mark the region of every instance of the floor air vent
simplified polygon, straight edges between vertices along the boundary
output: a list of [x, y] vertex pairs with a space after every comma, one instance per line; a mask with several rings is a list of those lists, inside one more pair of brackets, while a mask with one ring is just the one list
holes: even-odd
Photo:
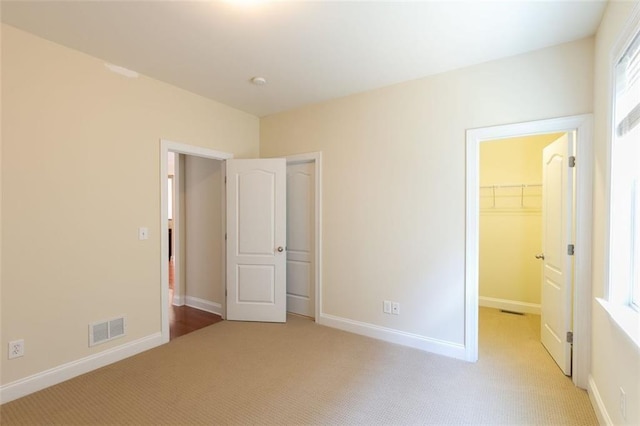
[[107, 320], [89, 324], [89, 346], [93, 346], [99, 344], [121, 337], [125, 335], [125, 316], [120, 317]]
[[519, 315], [523, 316], [525, 314], [521, 312], [512, 311], [503, 309], [499, 310], [503, 313], [511, 314], [515, 315]]

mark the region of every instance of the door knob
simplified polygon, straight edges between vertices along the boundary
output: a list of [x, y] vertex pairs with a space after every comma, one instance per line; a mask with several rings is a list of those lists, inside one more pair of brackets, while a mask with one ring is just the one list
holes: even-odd
[[283, 252], [284, 250], [285, 249], [281, 246], [280, 245], [277, 249], [278, 252]]
[[544, 254], [542, 253], [538, 254], [536, 254], [535, 257], [536, 259], [540, 259], [544, 260], [545, 258]]

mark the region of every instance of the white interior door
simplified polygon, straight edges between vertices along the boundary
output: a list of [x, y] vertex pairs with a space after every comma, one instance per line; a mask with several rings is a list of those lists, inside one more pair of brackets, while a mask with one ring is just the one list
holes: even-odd
[[541, 341], [563, 372], [567, 375], [571, 375], [571, 347], [567, 334], [571, 329], [572, 297], [572, 257], [569, 253], [569, 244], [572, 244], [573, 192], [573, 169], [569, 164], [569, 158], [573, 152], [573, 134], [567, 133], [543, 149], [543, 242], [544, 258], [541, 306]]
[[226, 170], [227, 176], [227, 302], [226, 311], [228, 320], [260, 321], [269, 322], [286, 322], [286, 161], [282, 159], [248, 159], [246, 160], [227, 160]]
[[287, 165], [287, 311], [310, 317], [315, 317], [315, 256], [314, 252], [315, 242], [315, 162], [310, 162]]

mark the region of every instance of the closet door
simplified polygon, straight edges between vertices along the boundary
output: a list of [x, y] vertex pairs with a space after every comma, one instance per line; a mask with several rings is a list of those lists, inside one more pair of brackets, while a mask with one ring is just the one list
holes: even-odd
[[571, 375], [571, 344], [567, 335], [571, 329], [573, 268], [571, 251], [573, 222], [573, 189], [574, 169], [570, 164], [569, 159], [573, 152], [573, 134], [566, 134], [543, 149], [543, 248], [544, 258], [541, 306], [541, 341], [565, 375]]
[[315, 162], [287, 164], [287, 311], [313, 318], [315, 314], [315, 198]]

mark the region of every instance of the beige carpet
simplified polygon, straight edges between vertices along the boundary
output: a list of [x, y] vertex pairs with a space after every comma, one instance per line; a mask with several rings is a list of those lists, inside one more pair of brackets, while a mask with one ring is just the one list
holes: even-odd
[[576, 388], [558, 369], [539, 343], [539, 316], [516, 316], [481, 308], [480, 361], [475, 365], [323, 327], [303, 318], [290, 316], [286, 325], [254, 323], [223, 322], [179, 338], [163, 346], [4, 405], [0, 409], [2, 425], [25, 424], [271, 424], [286, 425], [313, 424], [524, 424], [547, 425], [557, 424], [596, 425], [597, 421], [585, 392]]

